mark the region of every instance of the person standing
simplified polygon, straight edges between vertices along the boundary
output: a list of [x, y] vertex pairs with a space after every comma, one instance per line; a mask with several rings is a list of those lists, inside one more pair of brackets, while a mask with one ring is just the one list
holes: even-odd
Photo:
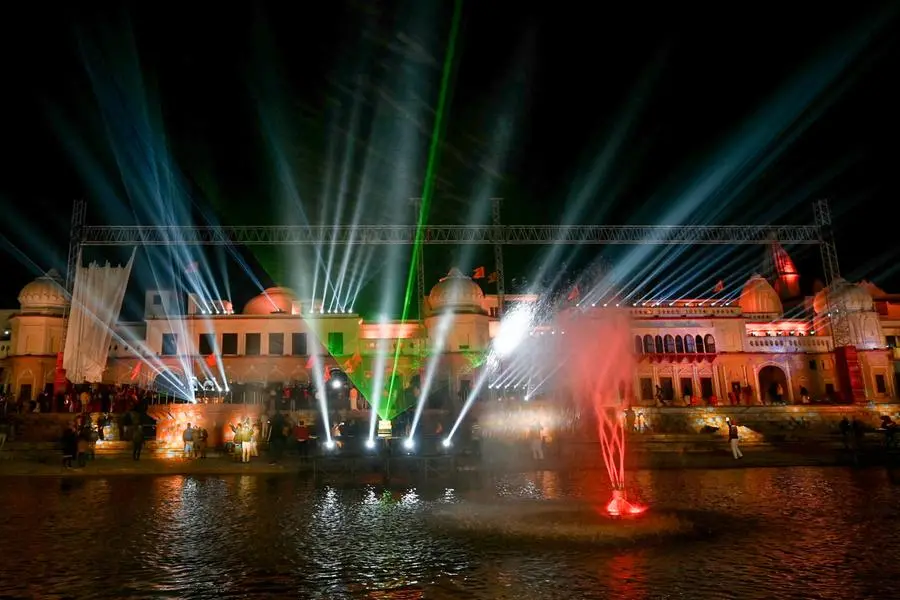
[[532, 426], [530, 433], [530, 441], [533, 460], [543, 460], [544, 458], [542, 432], [542, 428], [541, 424], [536, 422]]
[[742, 458], [743, 454], [740, 449], [739, 444], [739, 433], [737, 425], [732, 421], [728, 420], [729, 428], [729, 443], [735, 460]]
[[269, 441], [270, 465], [275, 465], [281, 460], [285, 442], [287, 425], [283, 415], [273, 407], [272, 410], [270, 436]]
[[187, 423], [186, 427], [183, 432], [182, 436], [184, 445], [184, 458], [193, 458], [193, 430], [191, 426], [191, 423]]
[[144, 434], [142, 425], [132, 426], [132, 436], [133, 460], [139, 461], [144, 443]]

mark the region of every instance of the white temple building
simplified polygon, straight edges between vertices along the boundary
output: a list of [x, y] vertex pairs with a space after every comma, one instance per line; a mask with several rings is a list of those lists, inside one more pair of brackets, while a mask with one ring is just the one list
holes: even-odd
[[[620, 309], [630, 312], [635, 366], [628, 393], [633, 404], [728, 403], [729, 393], [746, 404], [807, 401], [884, 402], [897, 398], [900, 369], [900, 295], [888, 294], [872, 284], [840, 281], [810, 297], [800, 297], [797, 272], [781, 247], [775, 252], [775, 271], [769, 279], [756, 274], [747, 281], [739, 297], [728, 303], [711, 298], [647, 303]], [[228, 301], [217, 302], [213, 311], [194, 298], [182, 302], [173, 291], [147, 290], [143, 322], [118, 324], [110, 343], [103, 383], [151, 386], [173, 379], [191, 387], [225, 393], [317, 382], [318, 368], [342, 370], [356, 383], [375, 379], [379, 353], [397, 357], [397, 371], [405, 385], [422, 372], [426, 351], [437, 335], [442, 315], [451, 313], [434, 390], [454, 402], [467, 395], [477, 377], [483, 357], [498, 330], [498, 296], [485, 293], [477, 282], [453, 268], [429, 292], [422, 321], [366, 321], [357, 314], [323, 314], [318, 306], [305, 306], [289, 288], [275, 287], [263, 291], [237, 312]], [[50, 272], [22, 287], [18, 309], [0, 310], [0, 388], [17, 398], [30, 399], [52, 388], [64, 326], [67, 299], [58, 274]], [[835, 350], [829, 304], [842, 307], [850, 342]], [[506, 295], [505, 305], [536, 301], [534, 296]], [[614, 310], [599, 305], [588, 310]]]

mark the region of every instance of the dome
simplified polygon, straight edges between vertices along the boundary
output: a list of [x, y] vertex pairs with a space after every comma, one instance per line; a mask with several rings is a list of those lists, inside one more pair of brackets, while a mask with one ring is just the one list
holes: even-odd
[[279, 313], [294, 314], [295, 310], [294, 304], [297, 299], [293, 291], [287, 288], [281, 287], [272, 287], [266, 289], [262, 293], [248, 301], [243, 310], [242, 314], [249, 315], [269, 315]]
[[747, 281], [742, 290], [739, 301], [743, 314], [749, 315], [758, 314], [782, 314], [783, 310], [781, 301], [777, 293], [771, 285], [764, 278], [757, 274], [755, 274]]
[[863, 284], [852, 284], [840, 278], [834, 281], [831, 286], [820, 291], [815, 295], [813, 304], [815, 312], [820, 315], [828, 312], [828, 293], [836, 294], [834, 301], [838, 304], [842, 304], [844, 309], [849, 312], [862, 312], [874, 310], [874, 303], [870, 290]]
[[18, 296], [18, 300], [22, 311], [29, 313], [42, 312], [63, 313], [68, 302], [61, 276], [55, 270], [51, 270], [23, 287]]
[[431, 290], [428, 297], [431, 310], [437, 313], [446, 309], [470, 312], [483, 312], [483, 306], [484, 294], [479, 286], [470, 278], [461, 273], [458, 269], [452, 268], [447, 275], [438, 282]]

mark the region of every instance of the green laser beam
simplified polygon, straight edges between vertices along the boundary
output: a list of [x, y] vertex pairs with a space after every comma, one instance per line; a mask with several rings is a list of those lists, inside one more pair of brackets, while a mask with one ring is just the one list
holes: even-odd
[[[428, 160], [419, 210], [411, 263], [408, 275], [401, 320], [404, 323], [408, 317], [416, 266], [422, 251], [422, 243], [435, 181], [435, 174], [439, 156], [454, 60], [456, 45], [461, 19], [462, 0], [455, 0], [454, 9], [442, 74], [434, 125], [430, 143]], [[395, 350], [385, 413], [391, 413], [394, 394], [394, 386], [402, 343], [398, 343]]]

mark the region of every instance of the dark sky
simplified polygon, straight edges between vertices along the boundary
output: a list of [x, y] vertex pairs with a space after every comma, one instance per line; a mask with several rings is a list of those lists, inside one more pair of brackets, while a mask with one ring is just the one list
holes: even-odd
[[[838, 229], [838, 250], [844, 274], [900, 291], [900, 272], [895, 267], [895, 146], [900, 133], [897, 20], [889, 5], [857, 2], [829, 12], [760, 3], [710, 10], [658, 9], [636, 3], [608, 8], [579, 3], [464, 2], [430, 223], [464, 223], [488, 218], [479, 199], [502, 196], [505, 222], [643, 224], [812, 223], [812, 200], [830, 197]], [[340, 222], [349, 222], [356, 200], [362, 197], [361, 223], [409, 222], [408, 197], [420, 195], [454, 6], [453, 2], [335, 2], [238, 4], [214, 7], [205, 3], [136, 3], [115, 8], [10, 8], [0, 48], [4, 88], [0, 118], [0, 200], [5, 208], [0, 240], [6, 260], [0, 293], [0, 306], [14, 306], [17, 290], [40, 269], [64, 266], [72, 198], [87, 199], [91, 224], [222, 222], [226, 224], [330, 223], [342, 188], [347, 199]], [[229, 291], [239, 305], [262, 285], [289, 279], [303, 250], [239, 249], [250, 278], [226, 252], [141, 255], [135, 285], [147, 286], [155, 259], [175, 270], [194, 255], [209, 262], [211, 280], [230, 278]], [[689, 287], [733, 273], [738, 284], [761, 258], [762, 250], [729, 250], [738, 262], [727, 267], [723, 249], [686, 249], [667, 254], [612, 247], [605, 256], [635, 272], [648, 264], [663, 265], [649, 278], [669, 287], [665, 274], [678, 271]], [[490, 261], [490, 248], [463, 257], [459, 249], [429, 248], [425, 256], [429, 281], [459, 262], [467, 268]], [[547, 253], [509, 248], [507, 278], [532, 276]], [[822, 275], [816, 250], [791, 249], [808, 281]], [[553, 255], [554, 263], [586, 264], [600, 249]], [[367, 290], [382, 280], [371, 276]]]

